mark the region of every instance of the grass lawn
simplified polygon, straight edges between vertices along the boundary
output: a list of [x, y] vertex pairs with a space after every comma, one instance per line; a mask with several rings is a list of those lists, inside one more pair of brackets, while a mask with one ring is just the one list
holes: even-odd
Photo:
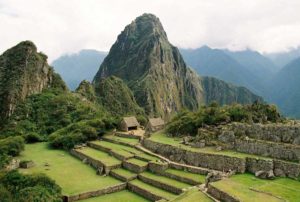
[[181, 189], [186, 188], [191, 186], [191, 185], [175, 180], [174, 180], [170, 178], [154, 174], [150, 172], [144, 172], [139, 175], [141, 175], [152, 179], [168, 185]]
[[137, 179], [130, 182], [130, 183], [134, 185], [149, 191], [150, 192], [157, 195], [165, 198], [169, 200], [172, 199], [173, 199], [178, 195], [176, 195], [172, 193], [153, 186], [145, 183]]
[[106, 135], [103, 137], [107, 138], [120, 142], [128, 143], [129, 144], [134, 146], [135, 145], [139, 143], [139, 140], [134, 138], [118, 137], [120, 136], [112, 135]]
[[220, 155], [224, 155], [232, 157], [243, 158], [250, 157], [254, 158], [267, 159], [271, 159], [266, 157], [255, 155], [244, 153], [228, 150], [217, 151], [214, 147], [194, 148], [190, 146], [181, 144], [182, 140], [182, 138], [177, 138], [169, 137], [166, 135], [162, 133], [156, 133], [151, 135], [150, 140], [152, 140], [159, 143], [175, 146], [189, 151], [214, 154]]
[[208, 197], [203, 193], [196, 188], [193, 188], [185, 192], [176, 198], [176, 199], [170, 201], [173, 202], [213, 202], [213, 200]]
[[[38, 143], [34, 144], [29, 144], [25, 146], [25, 151], [21, 153], [20, 160], [34, 160], [35, 166], [29, 169], [20, 169], [21, 172], [26, 174], [37, 173], [44, 173], [54, 180], [55, 180], [57, 184], [61, 186], [63, 194], [68, 195], [76, 194], [100, 189], [103, 188], [121, 183], [121, 181], [109, 176], [104, 177], [102, 176], [96, 175], [96, 171], [92, 167], [82, 163], [81, 161], [76, 158], [72, 156], [66, 151], [60, 150], [49, 149], [47, 143]], [[45, 166], [45, 162], [49, 164], [49, 166]]]
[[148, 200], [134, 193], [127, 190], [125, 190], [123, 191], [117, 192], [109, 194], [104, 195], [102, 196], [90, 198], [91, 199], [82, 200], [79, 202], [148, 202]]
[[146, 166], [148, 163], [144, 161], [134, 158], [130, 158], [132, 159], [128, 159], [127, 162], [129, 162], [133, 164], [137, 165], [141, 167]]
[[[300, 182], [291, 179], [285, 178], [280, 178], [273, 180], [264, 180], [256, 178], [252, 175], [248, 174], [240, 174], [227, 179], [212, 183], [212, 185], [221, 190], [229, 193], [230, 195], [235, 196], [239, 199], [246, 202], [259, 201], [269, 201], [267, 202], [283, 201], [273, 196], [276, 196], [290, 202], [295, 202], [299, 201], [300, 197]], [[253, 190], [265, 192], [266, 193], [260, 193]]]
[[119, 154], [127, 158], [133, 157], [136, 149], [126, 146], [113, 143], [106, 141], [92, 141], [93, 144], [99, 145], [105, 148], [110, 149], [114, 152]]
[[195, 181], [200, 183], [201, 184], [205, 182], [206, 175], [205, 177], [205, 175], [201, 175], [188, 172], [182, 170], [172, 169], [169, 169], [165, 170], [165, 172], [175, 175], [191, 179]]
[[92, 158], [100, 161], [107, 166], [111, 166], [121, 164], [121, 161], [112, 156], [105, 152], [100, 151], [89, 147], [87, 147], [77, 150], [82, 153], [87, 155], [88, 156], [92, 157]]
[[113, 172], [126, 178], [127, 179], [128, 179], [137, 175], [137, 174], [134, 173], [128, 170], [123, 168], [118, 168], [120, 169], [114, 169], [110, 172]]

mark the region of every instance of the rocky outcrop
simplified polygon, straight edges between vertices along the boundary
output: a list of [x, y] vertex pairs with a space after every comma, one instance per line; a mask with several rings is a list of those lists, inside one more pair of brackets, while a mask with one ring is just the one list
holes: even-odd
[[94, 79], [94, 84], [97, 89], [103, 79], [113, 75], [122, 79], [132, 91], [139, 106], [143, 107], [146, 113], [151, 116], [160, 116], [166, 119], [170, 118], [172, 114], [184, 108], [195, 110], [202, 104], [209, 103], [215, 100], [220, 101], [222, 104], [235, 102], [248, 103], [262, 99], [243, 88], [237, 88], [215, 79], [210, 79], [204, 78], [203, 80], [193, 71], [187, 67], [178, 49], [169, 42], [166, 34], [161, 23], [157, 17], [151, 14], [145, 14], [137, 18], [122, 31], [117, 40], [111, 48], [109, 53], [101, 65], [99, 70]]
[[59, 75], [55, 74], [52, 68], [48, 65], [47, 60], [47, 56], [42, 53], [38, 53], [36, 46], [32, 42], [28, 41], [24, 41], [6, 51], [0, 57], [0, 125], [8, 118], [13, 114], [18, 104], [23, 101], [29, 96], [33, 94], [40, 93], [43, 89], [53, 87], [57, 87], [65, 90], [66, 88], [65, 84], [61, 79]]

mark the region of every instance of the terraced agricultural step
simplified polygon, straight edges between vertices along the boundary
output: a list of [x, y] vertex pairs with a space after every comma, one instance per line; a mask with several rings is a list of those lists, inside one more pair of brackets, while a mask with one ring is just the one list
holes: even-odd
[[89, 147], [85, 147], [81, 149], [73, 149], [71, 152], [73, 155], [84, 161], [92, 166], [97, 169], [101, 168], [102, 169], [104, 168], [105, 173], [108, 174], [110, 170], [118, 168], [122, 167], [121, 166], [121, 161], [112, 156], [105, 152], [101, 151]]
[[197, 185], [205, 183], [205, 180], [206, 176], [204, 175], [195, 174], [190, 172], [169, 168], [164, 171], [159, 173], [159, 174], [175, 180], [177, 180], [181, 182], [187, 183], [191, 185]]
[[110, 142], [115, 143], [121, 144], [126, 146], [130, 146], [132, 147], [138, 144], [139, 142], [139, 140], [134, 138], [130, 138], [122, 137], [114, 135], [107, 135], [102, 138], [102, 139]]
[[133, 180], [137, 178], [137, 174], [123, 168], [118, 168], [120, 169], [115, 169], [111, 171], [110, 170], [110, 175], [120, 180], [127, 182]]
[[88, 145], [96, 149], [103, 151], [108, 152], [113, 156], [117, 158], [122, 161], [134, 157], [134, 153], [135, 149], [130, 147], [113, 143], [105, 141], [91, 141], [93, 142], [89, 142]]
[[176, 194], [180, 194], [184, 191], [182, 190], [191, 186], [190, 185], [186, 183], [180, 182], [176, 180], [163, 176], [157, 175], [150, 172], [145, 172], [138, 175], [138, 179], [139, 179], [144, 182], [152, 185], [153, 186], [160, 188], [173, 193]]
[[137, 179], [129, 182], [128, 181], [128, 185], [127, 185], [129, 190], [142, 196], [152, 201], [157, 201], [162, 199], [169, 200], [170, 200], [176, 197], [177, 195], [167, 191], [161, 189], [151, 185], [143, 182]]
[[138, 173], [144, 172], [147, 168], [148, 167], [148, 163], [144, 161], [134, 158], [132, 158], [128, 160], [122, 162], [122, 166], [127, 169], [133, 172]]

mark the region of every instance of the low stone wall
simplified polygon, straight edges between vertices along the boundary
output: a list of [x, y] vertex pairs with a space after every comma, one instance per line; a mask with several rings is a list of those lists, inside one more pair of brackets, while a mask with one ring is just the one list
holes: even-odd
[[156, 173], [160, 173], [167, 169], [168, 169], [169, 165], [168, 163], [151, 162], [150, 162], [148, 164], [148, 168], [151, 172]]
[[246, 140], [235, 139], [235, 149], [236, 151], [245, 153], [258, 155], [279, 159], [290, 161], [295, 161], [299, 162], [300, 160], [300, 146], [296, 145], [280, 143], [270, 142], [252, 139]]
[[77, 150], [73, 149], [70, 152], [72, 155], [80, 159], [80, 160], [84, 160], [85, 159], [87, 164], [88, 164], [94, 167], [95, 169], [104, 168], [105, 173], [107, 174], [113, 169], [120, 168], [122, 163], [110, 166], [106, 166], [104, 163], [89, 156]]
[[197, 167], [185, 165], [179, 165], [174, 163], [170, 163], [169, 166], [171, 168], [177, 169], [178, 170], [182, 170], [196, 174], [206, 175], [211, 171], [208, 169]]
[[136, 135], [133, 135], [122, 133], [117, 132], [116, 134], [117, 136], [126, 138], [139, 139], [139, 141], [141, 137]]
[[181, 176], [176, 175], [166, 172], [161, 172], [160, 175], [173, 179], [178, 181], [192, 185], [198, 185], [201, 184], [197, 181], [190, 178], [188, 178]]
[[162, 199], [165, 199], [163, 198], [162, 197], [150, 192], [149, 190], [142, 189], [142, 188], [135, 185], [129, 182], [127, 186], [129, 190], [133, 192], [142, 196], [151, 201], [158, 201]]
[[123, 167], [133, 172], [138, 173], [145, 172], [143, 171], [147, 170], [147, 165], [145, 166], [140, 166], [127, 161], [123, 161], [122, 164]]
[[213, 154], [197, 152], [194, 152], [170, 145], [163, 144], [147, 139], [143, 140], [143, 146], [152, 151], [170, 159], [171, 160], [180, 163], [184, 163], [189, 165], [196, 166], [222, 171], [227, 171], [234, 170], [238, 173], [244, 173], [246, 166], [246, 160], [241, 158], [231, 157], [220, 154]]
[[119, 153], [112, 150], [111, 151], [110, 149], [109, 154], [122, 161], [124, 161], [133, 157], [134, 157], [133, 153], [132, 156], [126, 157], [128, 156], [124, 156]]
[[287, 177], [298, 180], [299, 178], [300, 180], [300, 164], [296, 163], [289, 162], [277, 160], [274, 160], [274, 172], [275, 176], [282, 177]]
[[274, 165], [273, 160], [252, 158], [247, 157], [246, 160], [246, 170], [247, 172], [255, 174], [258, 171], [265, 171], [267, 172], [274, 169]]
[[114, 170], [112, 170], [109, 174], [114, 177], [122, 181], [126, 182], [131, 181], [137, 178], [137, 175], [133, 176], [129, 178], [127, 178], [118, 174], [119, 173], [114, 172]]
[[213, 186], [214, 185], [209, 184], [208, 187], [207, 193], [208, 193], [214, 197], [215, 198], [223, 202], [223, 201], [226, 202], [239, 202], [241, 201], [236, 198], [232, 196], [227, 193], [220, 190]]
[[75, 195], [67, 196], [63, 196], [63, 201], [66, 202], [71, 202], [86, 199], [93, 197], [102, 195], [117, 192], [123, 190], [125, 190], [127, 185], [126, 183], [122, 183], [114, 186], [112, 186], [102, 189], [89, 192], [87, 192]]
[[173, 193], [176, 194], [180, 194], [184, 191], [183, 190], [173, 186], [166, 184], [165, 183], [154, 180], [143, 175], [138, 175], [138, 179], [139, 179], [144, 182], [146, 183], [162, 189]]
[[229, 131], [233, 131], [235, 135], [236, 136], [247, 136], [254, 139], [264, 140], [268, 141], [277, 142], [287, 143], [291, 144], [300, 145], [300, 122], [290, 122], [292, 123], [284, 124], [277, 123], [275, 124], [255, 124], [235, 123], [229, 124], [225, 126], [222, 130]]

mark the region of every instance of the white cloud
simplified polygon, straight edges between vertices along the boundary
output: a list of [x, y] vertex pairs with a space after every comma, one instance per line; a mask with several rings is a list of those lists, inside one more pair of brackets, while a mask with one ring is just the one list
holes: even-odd
[[81, 49], [90, 48], [101, 50], [108, 50], [115, 41], [118, 34], [136, 17], [146, 12], [155, 14], [160, 18], [163, 24], [171, 42], [175, 45], [186, 48], [196, 48], [205, 44], [218, 48], [241, 49], [249, 48], [264, 52], [272, 52], [283, 51], [300, 45], [300, 0], [251, 0], [162, 0], [63, 0], [25, 0], [0, 0], [0, 53], [23, 40], [33, 40], [39, 49], [47, 54], [51, 60], [65, 53], [77, 52]]

